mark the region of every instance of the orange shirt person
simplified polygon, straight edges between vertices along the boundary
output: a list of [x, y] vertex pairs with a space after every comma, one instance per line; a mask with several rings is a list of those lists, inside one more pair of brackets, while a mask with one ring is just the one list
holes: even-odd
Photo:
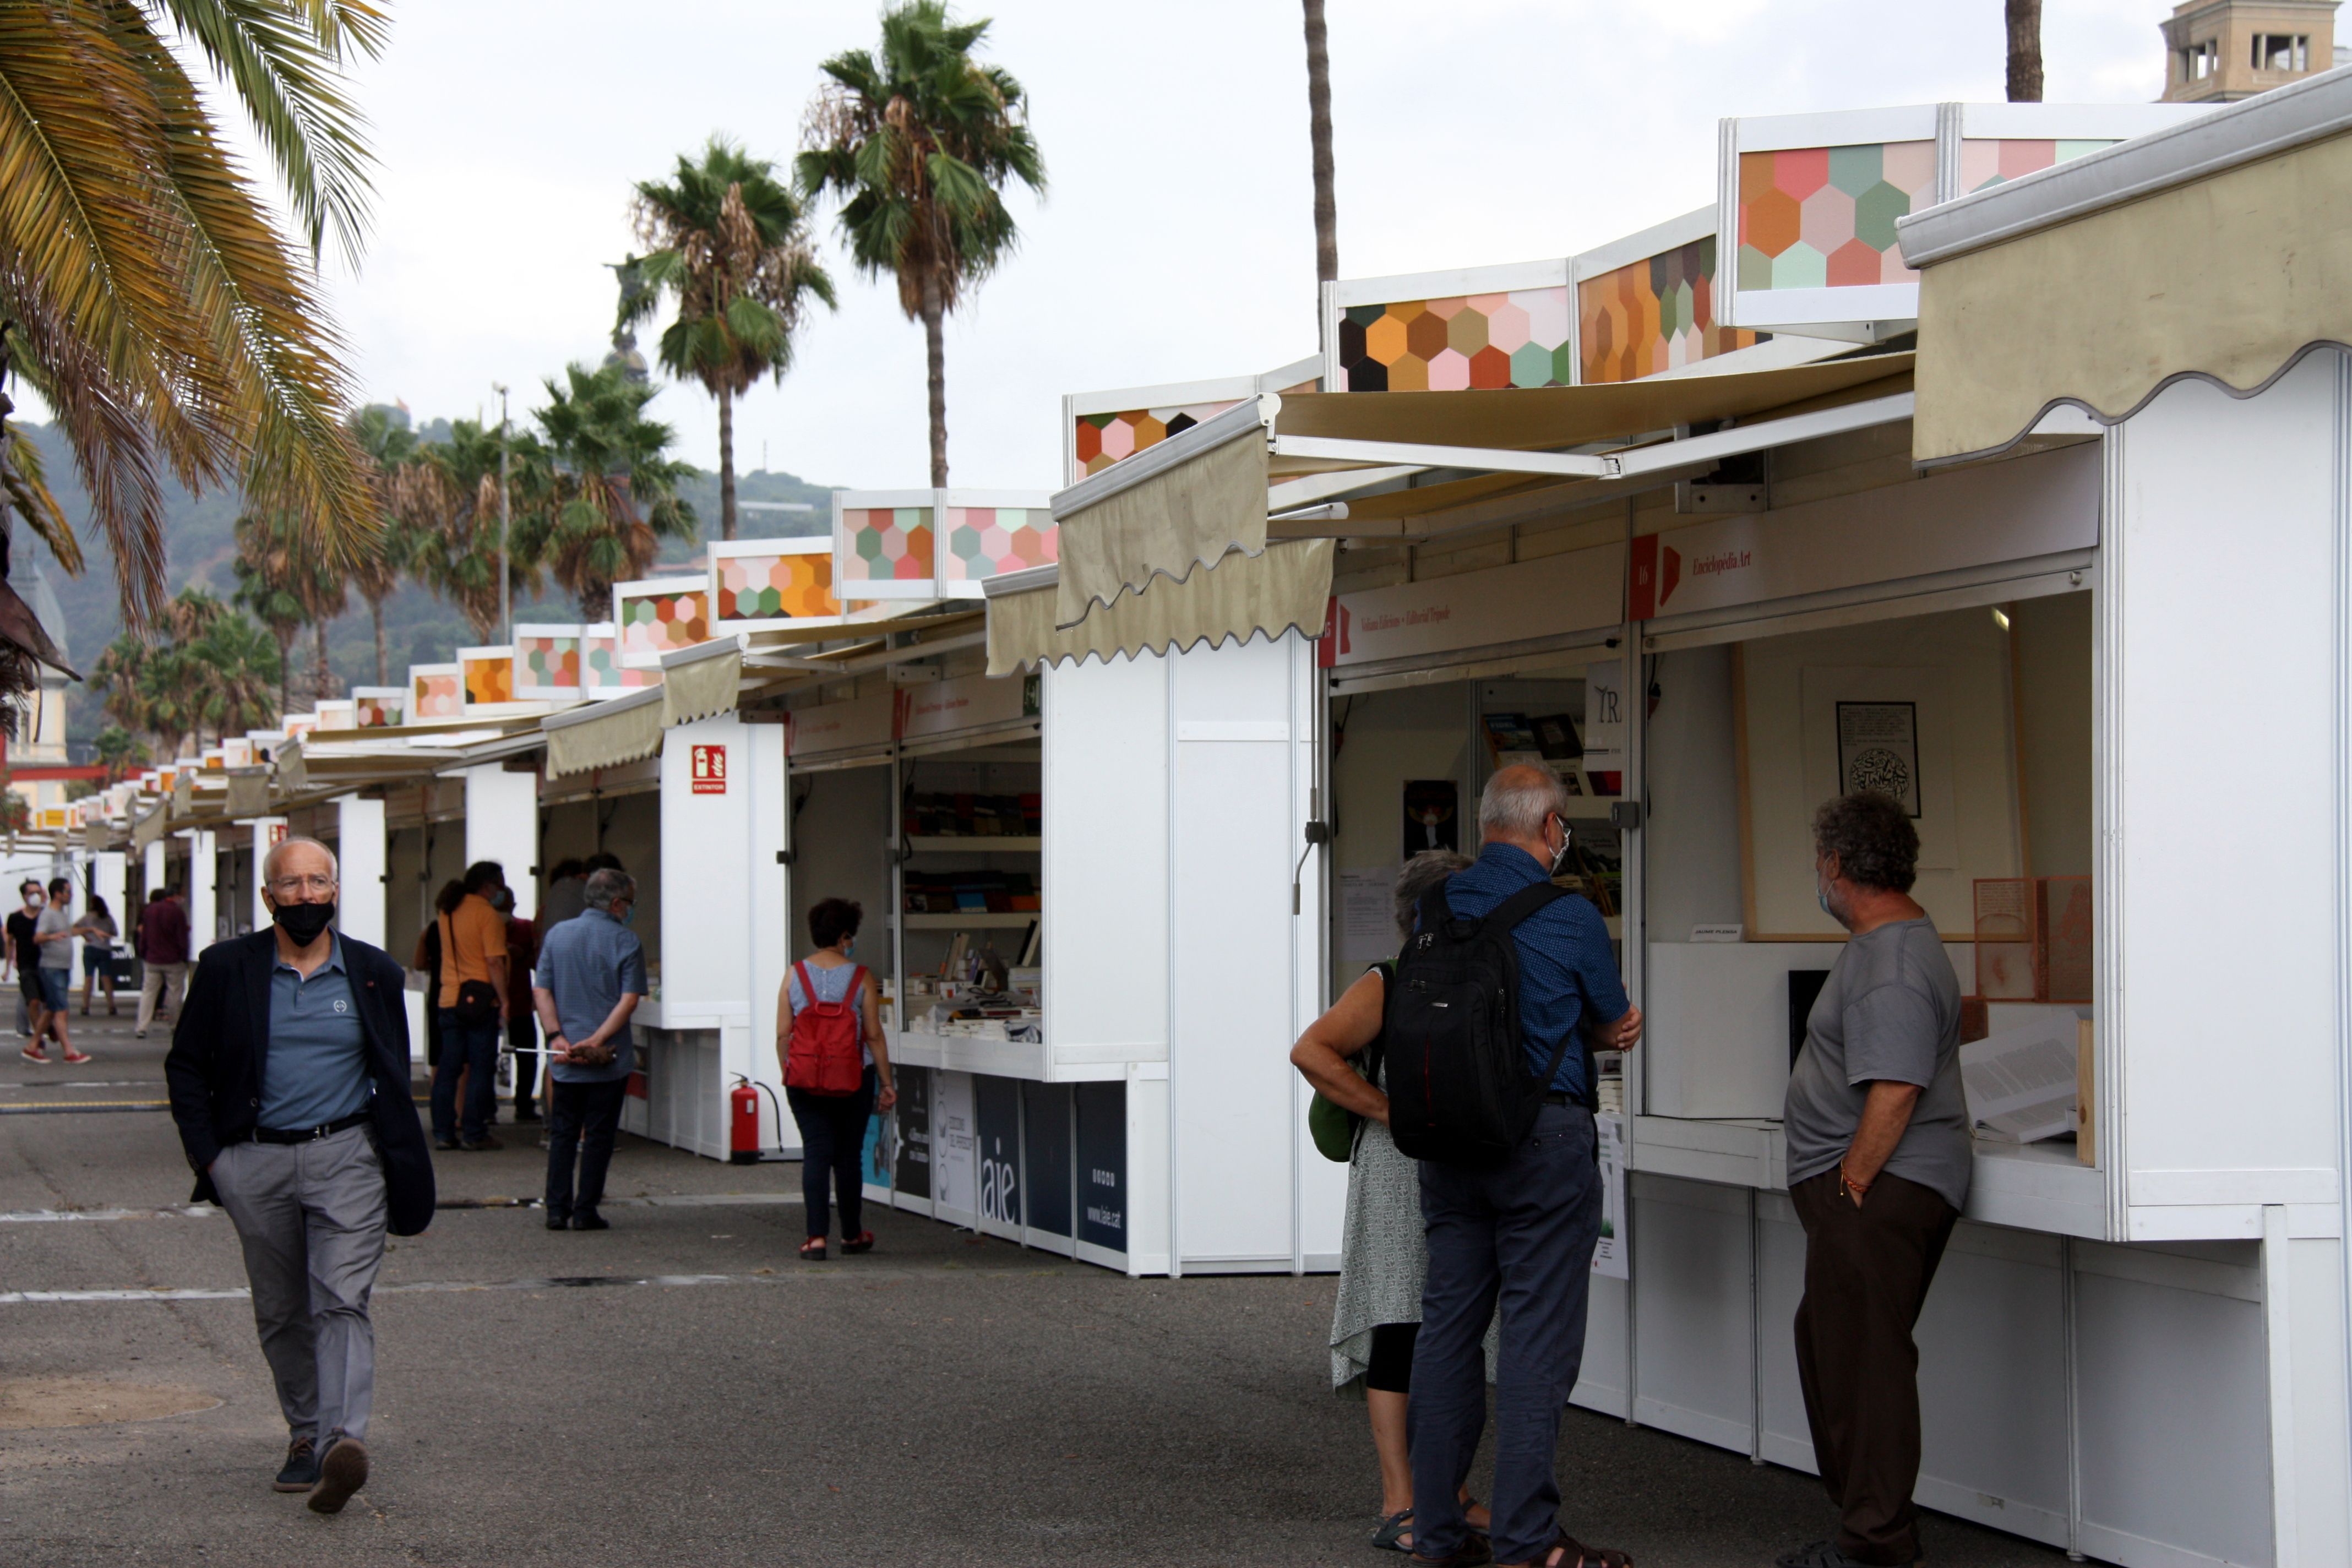
[[[454, 902], [445, 894], [436, 919], [440, 939], [440, 987], [436, 998], [441, 1044], [431, 1094], [434, 1142], [439, 1150], [493, 1151], [504, 1146], [488, 1129], [495, 1109], [494, 1074], [500, 1033], [508, 1013], [510, 963], [505, 918], [488, 896], [505, 886], [503, 868], [498, 862], [481, 861], [468, 868]], [[462, 1122], [457, 1105], [457, 1079], [462, 1073], [467, 1079]]]

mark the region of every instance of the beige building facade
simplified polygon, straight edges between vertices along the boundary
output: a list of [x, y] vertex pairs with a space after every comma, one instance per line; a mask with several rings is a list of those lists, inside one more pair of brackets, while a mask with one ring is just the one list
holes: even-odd
[[2334, 20], [2339, 0], [2186, 0], [2162, 25], [2168, 63], [2164, 101], [2223, 102], [2239, 100], [2335, 67]]

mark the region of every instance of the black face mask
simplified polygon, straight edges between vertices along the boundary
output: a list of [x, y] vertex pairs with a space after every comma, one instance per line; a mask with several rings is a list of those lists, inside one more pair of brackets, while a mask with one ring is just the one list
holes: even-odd
[[332, 921], [336, 912], [336, 905], [331, 901], [322, 903], [296, 903], [277, 905], [272, 911], [274, 921], [300, 947], [306, 948], [317, 940]]

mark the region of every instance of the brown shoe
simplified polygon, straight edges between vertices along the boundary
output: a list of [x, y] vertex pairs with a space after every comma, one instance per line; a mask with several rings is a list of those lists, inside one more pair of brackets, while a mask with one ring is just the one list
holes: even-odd
[[503, 1142], [487, 1131], [478, 1139], [461, 1142], [457, 1147], [467, 1152], [485, 1152], [504, 1149]]
[[351, 1497], [365, 1484], [369, 1472], [369, 1457], [362, 1442], [347, 1436], [331, 1436], [320, 1465], [320, 1479], [310, 1495], [307, 1505], [313, 1511], [327, 1515], [340, 1512]]

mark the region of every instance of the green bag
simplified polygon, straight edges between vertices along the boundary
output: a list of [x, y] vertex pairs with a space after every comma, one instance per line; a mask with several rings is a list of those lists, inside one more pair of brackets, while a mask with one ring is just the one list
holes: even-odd
[[[1313, 1095], [1307, 1112], [1308, 1131], [1317, 1149], [1329, 1161], [1343, 1163], [1350, 1163], [1364, 1118], [1339, 1106], [1318, 1090]], [[1377, 1038], [1361, 1054], [1356, 1069], [1370, 1081], [1377, 1081], [1382, 1042]], [[1392, 965], [1385, 963], [1375, 966], [1382, 973], [1384, 986], [1392, 972]]]
[[1344, 1109], [1318, 1090], [1313, 1096], [1307, 1112], [1307, 1126], [1317, 1149], [1328, 1159], [1336, 1163], [1347, 1163], [1351, 1160], [1355, 1140], [1362, 1117]]

